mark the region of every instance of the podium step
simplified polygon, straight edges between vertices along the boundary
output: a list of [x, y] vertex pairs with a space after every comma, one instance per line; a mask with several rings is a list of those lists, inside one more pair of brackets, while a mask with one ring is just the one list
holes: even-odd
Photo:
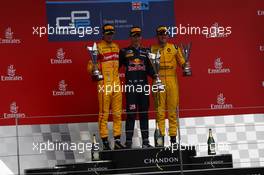
[[[157, 148], [133, 149], [118, 150], [108, 151], [101, 151], [100, 156], [102, 160], [112, 160], [113, 165], [115, 170], [113, 171], [116, 173], [130, 172], [131, 173], [139, 172], [164, 171], [175, 171], [181, 169], [180, 165], [180, 161], [179, 150], [175, 148], [169, 147]], [[196, 151], [194, 147], [188, 147], [190, 148], [182, 151], [182, 159], [184, 164], [183, 169], [191, 169], [190, 163], [191, 161], [191, 157], [196, 156]]]
[[85, 175], [89, 174], [89, 175], [108, 174], [112, 174], [113, 172], [112, 173], [113, 166], [112, 161], [108, 160], [104, 160], [102, 161], [93, 161], [82, 163], [69, 164], [57, 165], [53, 168], [34, 169], [26, 170], [25, 171], [25, 175], [31, 175], [35, 174], [48, 175], [60, 174], [75, 175]]

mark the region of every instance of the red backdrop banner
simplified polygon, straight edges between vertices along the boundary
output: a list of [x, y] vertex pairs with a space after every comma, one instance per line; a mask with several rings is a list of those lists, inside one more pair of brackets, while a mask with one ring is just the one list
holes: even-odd
[[[95, 41], [53, 42], [48, 42], [47, 35], [40, 37], [33, 35], [33, 26], [47, 26], [45, 0], [29, 0], [23, 1], [15, 0], [1, 2], [0, 21], [0, 36], [1, 40], [0, 47], [0, 118], [0, 125], [7, 125], [14, 124], [14, 117], [21, 117], [20, 124], [56, 123], [97, 121], [98, 106], [96, 84], [91, 79], [86, 69], [87, 63], [90, 58], [85, 48], [87, 44], [91, 45]], [[176, 0], [174, 4], [176, 27], [180, 24], [187, 26], [230, 26], [232, 33], [226, 36], [209, 37], [205, 35], [179, 35], [169, 40], [177, 44], [192, 42], [192, 48], [190, 57], [193, 70], [193, 76], [187, 78], [182, 76], [182, 72], [178, 69], [178, 76], [180, 84], [180, 117], [189, 117], [242, 114], [249, 113], [264, 113], [264, 107], [264, 2], [260, 0], [224, 0], [213, 3], [209, 0]], [[153, 35], [153, 39], [143, 40], [144, 45], [149, 46], [156, 42]], [[115, 41], [122, 47], [128, 46], [129, 40]], [[152, 101], [149, 115], [153, 118], [155, 114]], [[58, 96], [58, 93], [66, 90], [67, 96]], [[55, 64], [59, 62], [63, 64]]]

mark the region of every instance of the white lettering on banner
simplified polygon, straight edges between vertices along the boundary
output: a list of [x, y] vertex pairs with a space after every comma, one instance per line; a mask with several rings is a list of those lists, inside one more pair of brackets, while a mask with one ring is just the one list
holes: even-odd
[[220, 57], [219, 57], [215, 59], [214, 65], [214, 69], [209, 68], [208, 70], [208, 74], [222, 74], [229, 73], [232, 71], [228, 68], [223, 68], [223, 62], [222, 62]]
[[53, 64], [72, 64], [72, 59], [66, 59], [65, 57], [65, 53], [63, 49], [64, 48], [59, 48], [57, 51], [56, 58], [54, 59], [50, 59], [50, 63]]
[[221, 164], [225, 163], [221, 160], [217, 160], [219, 161], [215, 160], [215, 161], [211, 160], [209, 161], [205, 161], [204, 164], [207, 165]]
[[262, 81], [262, 87], [264, 87], [264, 81]]
[[258, 10], [257, 13], [258, 16], [264, 16], [264, 10]]
[[88, 171], [94, 171], [92, 172], [99, 171], [103, 171], [108, 170], [108, 167], [99, 167], [97, 168], [88, 168]]
[[17, 102], [12, 102], [10, 105], [10, 113], [6, 113], [2, 114], [4, 115], [4, 118], [23, 118], [27, 116], [23, 113], [19, 113], [19, 109], [18, 111], [19, 108], [16, 103]]
[[225, 104], [225, 102], [226, 98], [225, 98], [223, 93], [220, 93], [217, 97], [217, 104], [211, 104], [211, 109], [229, 109], [233, 108], [233, 105], [231, 104]]
[[16, 70], [14, 66], [15, 65], [9, 65], [7, 68], [7, 75], [5, 76], [1, 76], [1, 81], [22, 81], [23, 79], [23, 77], [18, 75], [16, 75]]
[[11, 29], [11, 27], [8, 27], [5, 31], [4, 35], [5, 37], [4, 39], [0, 38], [0, 44], [20, 44], [21, 42], [21, 40], [19, 39], [14, 39], [13, 37], [13, 33]]
[[67, 88], [68, 85], [65, 83], [65, 80], [61, 80], [58, 84], [58, 90], [56, 90], [52, 91], [52, 95], [55, 96], [70, 96], [74, 95], [74, 91], [68, 91]]
[[178, 158], [174, 157], [166, 157], [162, 158], [154, 158], [144, 159], [144, 164], [153, 164], [168, 163], [174, 163], [178, 162]]

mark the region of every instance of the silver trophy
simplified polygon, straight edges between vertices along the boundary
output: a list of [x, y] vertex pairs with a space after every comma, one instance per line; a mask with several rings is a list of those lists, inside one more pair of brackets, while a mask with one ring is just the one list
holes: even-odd
[[93, 79], [98, 81], [103, 80], [103, 76], [99, 70], [98, 67], [98, 61], [97, 63], [98, 57], [98, 51], [96, 43], [94, 43], [92, 47], [87, 46], [87, 49], [91, 56], [93, 67], [92, 73], [92, 77]]
[[155, 75], [156, 79], [155, 84], [157, 85], [158, 89], [158, 91], [164, 91], [165, 87], [164, 89], [164, 86], [161, 81], [159, 77], [160, 62], [160, 58], [161, 56], [159, 50], [158, 50], [156, 54], [152, 53], [148, 53], [148, 57], [153, 68]]
[[186, 44], [188, 45], [181, 44], [182, 53], [185, 60], [186, 65], [185, 63], [183, 70], [183, 75], [186, 76], [191, 76], [192, 74], [191, 66], [190, 66], [189, 62], [190, 58], [189, 58], [192, 45], [191, 41], [190, 43]]

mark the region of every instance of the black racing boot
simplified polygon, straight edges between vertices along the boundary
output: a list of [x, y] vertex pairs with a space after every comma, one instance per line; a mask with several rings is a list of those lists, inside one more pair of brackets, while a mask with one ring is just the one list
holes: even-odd
[[143, 140], [142, 148], [153, 148], [153, 146], [149, 144], [149, 140]]
[[108, 138], [102, 138], [103, 146], [103, 150], [111, 150], [110, 146], [109, 145]]
[[177, 146], [176, 137], [177, 136], [170, 136], [171, 147], [172, 145], [173, 147]]
[[127, 147], [123, 145], [120, 140], [120, 136], [116, 137], [115, 136], [115, 140], [114, 149], [116, 150], [120, 149], [124, 149]]
[[127, 140], [125, 144], [126, 145], [126, 149], [132, 149], [132, 139], [131, 141], [129, 140], [130, 141]]

